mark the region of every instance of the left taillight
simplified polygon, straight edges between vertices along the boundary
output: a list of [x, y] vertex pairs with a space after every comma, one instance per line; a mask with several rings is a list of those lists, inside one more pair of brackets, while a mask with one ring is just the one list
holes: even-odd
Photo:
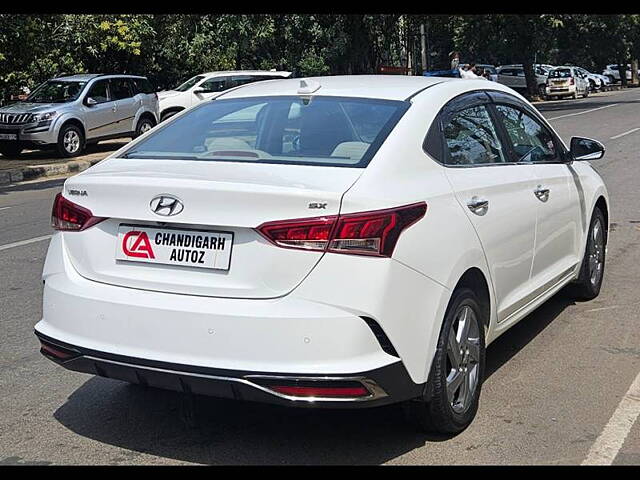
[[92, 212], [88, 209], [72, 202], [63, 197], [61, 193], [58, 193], [55, 198], [52, 210], [51, 223], [53, 228], [60, 231], [82, 231], [104, 220], [106, 218], [93, 216]]
[[391, 257], [401, 232], [425, 215], [427, 207], [426, 203], [422, 202], [396, 208], [315, 218], [269, 222], [260, 225], [257, 229], [264, 237], [277, 246], [287, 248], [384, 257]]

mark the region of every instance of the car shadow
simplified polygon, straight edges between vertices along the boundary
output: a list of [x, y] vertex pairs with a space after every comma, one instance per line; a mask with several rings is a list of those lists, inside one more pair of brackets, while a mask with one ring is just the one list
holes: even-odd
[[[405, 420], [401, 406], [394, 405], [370, 409], [332, 410], [300, 409], [195, 396], [123, 383], [115, 380], [93, 377], [72, 393], [65, 403], [55, 411], [54, 418], [76, 434], [110, 445], [126, 449], [126, 454], [119, 453], [103, 463], [131, 463], [144, 454], [180, 461], [204, 464], [246, 465], [253, 464], [335, 464], [378, 465], [433, 442], [448, 441], [452, 436], [429, 435], [419, 432]], [[487, 380], [557, 318], [573, 301], [561, 292], [496, 340], [488, 349], [486, 375]]]

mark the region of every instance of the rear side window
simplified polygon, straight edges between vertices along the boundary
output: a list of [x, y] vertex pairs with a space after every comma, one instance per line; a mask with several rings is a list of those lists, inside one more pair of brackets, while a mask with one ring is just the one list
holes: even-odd
[[478, 105], [461, 110], [454, 114], [444, 127], [444, 135], [448, 154], [444, 164], [455, 166], [502, 163], [506, 161], [506, 157], [503, 151], [497, 132], [487, 108], [483, 105]]
[[521, 110], [510, 106], [498, 104], [496, 109], [504, 125], [516, 157], [514, 160], [518, 162], [555, 162], [560, 160], [560, 154], [550, 131], [534, 118]]
[[133, 96], [128, 80], [129, 79], [123, 78], [110, 79], [111, 85], [111, 92], [114, 100], [117, 100], [129, 98]]
[[271, 163], [356, 167], [365, 167], [409, 105], [407, 102], [383, 100], [320, 96], [309, 99], [282, 96], [216, 100], [198, 105], [127, 151], [123, 156], [127, 158], [150, 158]]
[[131, 78], [129, 80], [131, 84], [133, 91], [134, 95], [141, 93], [148, 94], [153, 94], [154, 90], [149, 80], [145, 78]]

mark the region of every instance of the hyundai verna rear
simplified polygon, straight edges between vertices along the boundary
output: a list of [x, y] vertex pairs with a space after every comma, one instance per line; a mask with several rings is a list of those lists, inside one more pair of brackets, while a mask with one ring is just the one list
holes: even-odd
[[601, 158], [605, 148], [595, 140], [573, 137], [569, 149], [529, 103], [507, 87], [483, 81], [417, 77], [353, 76], [268, 81], [240, 87], [179, 114], [135, 140], [99, 164], [67, 180], [53, 206], [52, 222], [55, 230], [44, 267], [44, 316], [35, 328], [44, 355], [68, 369], [151, 386], [227, 398], [306, 407], [370, 407], [403, 401], [410, 418], [420, 427], [442, 432], [459, 432], [471, 422], [478, 408], [487, 345], [566, 285], [575, 296], [588, 300], [598, 295], [604, 272], [609, 212], [607, 192], [600, 177], [585, 160]]

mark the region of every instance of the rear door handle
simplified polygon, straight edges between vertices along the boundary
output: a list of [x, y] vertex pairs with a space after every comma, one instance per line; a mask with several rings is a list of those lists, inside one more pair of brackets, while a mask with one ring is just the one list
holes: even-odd
[[467, 206], [471, 211], [473, 213], [477, 215], [483, 215], [487, 212], [489, 205], [489, 201], [485, 199], [482, 199], [474, 195], [470, 200], [467, 201]]
[[535, 188], [534, 193], [538, 199], [544, 202], [545, 202], [549, 199], [550, 189], [546, 188], [545, 189], [542, 185], [538, 185], [536, 189]]

